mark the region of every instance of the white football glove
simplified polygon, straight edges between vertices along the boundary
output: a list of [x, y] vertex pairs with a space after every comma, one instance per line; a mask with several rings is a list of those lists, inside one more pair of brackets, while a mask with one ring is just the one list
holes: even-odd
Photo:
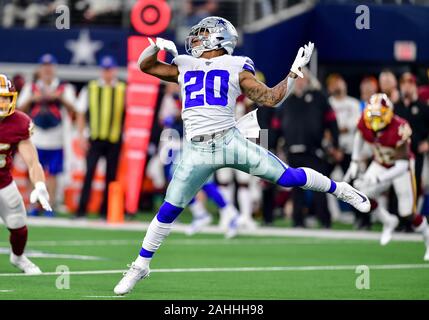
[[52, 211], [52, 209], [49, 203], [49, 194], [46, 188], [46, 186], [44, 182], [38, 182], [35, 185], [35, 189], [31, 192], [30, 197], [30, 202], [34, 205], [38, 200], [44, 210], [48, 211]]
[[358, 163], [355, 161], [351, 161], [351, 162], [347, 171], [344, 176], [343, 181], [347, 182], [348, 183], [352, 180], [356, 179], [357, 175], [358, 175], [359, 167]]
[[294, 62], [290, 70], [291, 71], [299, 76], [299, 77], [303, 78], [304, 76], [301, 70], [305, 65], [307, 65], [310, 60], [314, 47], [314, 43], [310, 42], [306, 45], [303, 46], [305, 47], [300, 47]]
[[157, 37], [155, 42], [150, 38], [148, 38], [149, 42], [160, 50], [164, 50], [170, 53], [175, 57], [179, 54], [178, 53], [176, 46], [173, 41], [168, 40], [158, 37]]

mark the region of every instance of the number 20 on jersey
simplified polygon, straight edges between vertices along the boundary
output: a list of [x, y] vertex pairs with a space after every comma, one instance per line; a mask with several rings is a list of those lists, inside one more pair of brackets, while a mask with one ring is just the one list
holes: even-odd
[[229, 72], [225, 70], [219, 70], [211, 70], [207, 72], [200, 70], [187, 71], [184, 75], [185, 91], [185, 108], [202, 106], [206, 105], [215, 106], [227, 106], [228, 102], [228, 94]]

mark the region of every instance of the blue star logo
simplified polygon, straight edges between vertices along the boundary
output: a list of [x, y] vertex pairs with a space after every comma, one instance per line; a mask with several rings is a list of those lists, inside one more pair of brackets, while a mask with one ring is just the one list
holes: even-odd
[[218, 19], [217, 22], [217, 24], [220, 24], [225, 26], [226, 24], [226, 22], [222, 19]]

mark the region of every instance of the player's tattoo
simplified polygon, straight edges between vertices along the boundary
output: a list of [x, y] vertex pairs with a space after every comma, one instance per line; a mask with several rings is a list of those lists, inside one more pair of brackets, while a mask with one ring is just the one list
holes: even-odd
[[241, 79], [240, 84], [246, 96], [250, 99], [259, 104], [266, 106], [274, 106], [278, 103], [283, 99], [287, 92], [288, 82], [288, 77], [296, 78], [295, 74], [291, 72], [288, 76], [274, 87], [272, 88], [267, 87], [265, 84], [258, 80], [252, 75], [249, 72], [245, 71]]

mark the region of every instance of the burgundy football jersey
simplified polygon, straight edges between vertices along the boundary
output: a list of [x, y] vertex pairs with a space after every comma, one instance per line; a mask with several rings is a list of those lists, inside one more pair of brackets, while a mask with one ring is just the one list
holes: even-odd
[[32, 123], [30, 118], [25, 114], [20, 111], [15, 111], [13, 114], [0, 121], [0, 189], [5, 187], [12, 182], [11, 168], [14, 154], [17, 150], [18, 143], [23, 140], [26, 140], [30, 138], [32, 129]]
[[374, 155], [374, 159], [380, 164], [386, 167], [390, 167], [394, 165], [396, 149], [405, 143], [407, 144], [408, 156], [411, 160], [414, 156], [410, 148], [410, 138], [413, 131], [406, 120], [400, 117], [395, 115], [392, 119], [391, 123], [384, 129], [378, 132], [368, 129], [366, 126], [362, 115], [358, 124], [358, 129], [366, 142], [370, 143]]

